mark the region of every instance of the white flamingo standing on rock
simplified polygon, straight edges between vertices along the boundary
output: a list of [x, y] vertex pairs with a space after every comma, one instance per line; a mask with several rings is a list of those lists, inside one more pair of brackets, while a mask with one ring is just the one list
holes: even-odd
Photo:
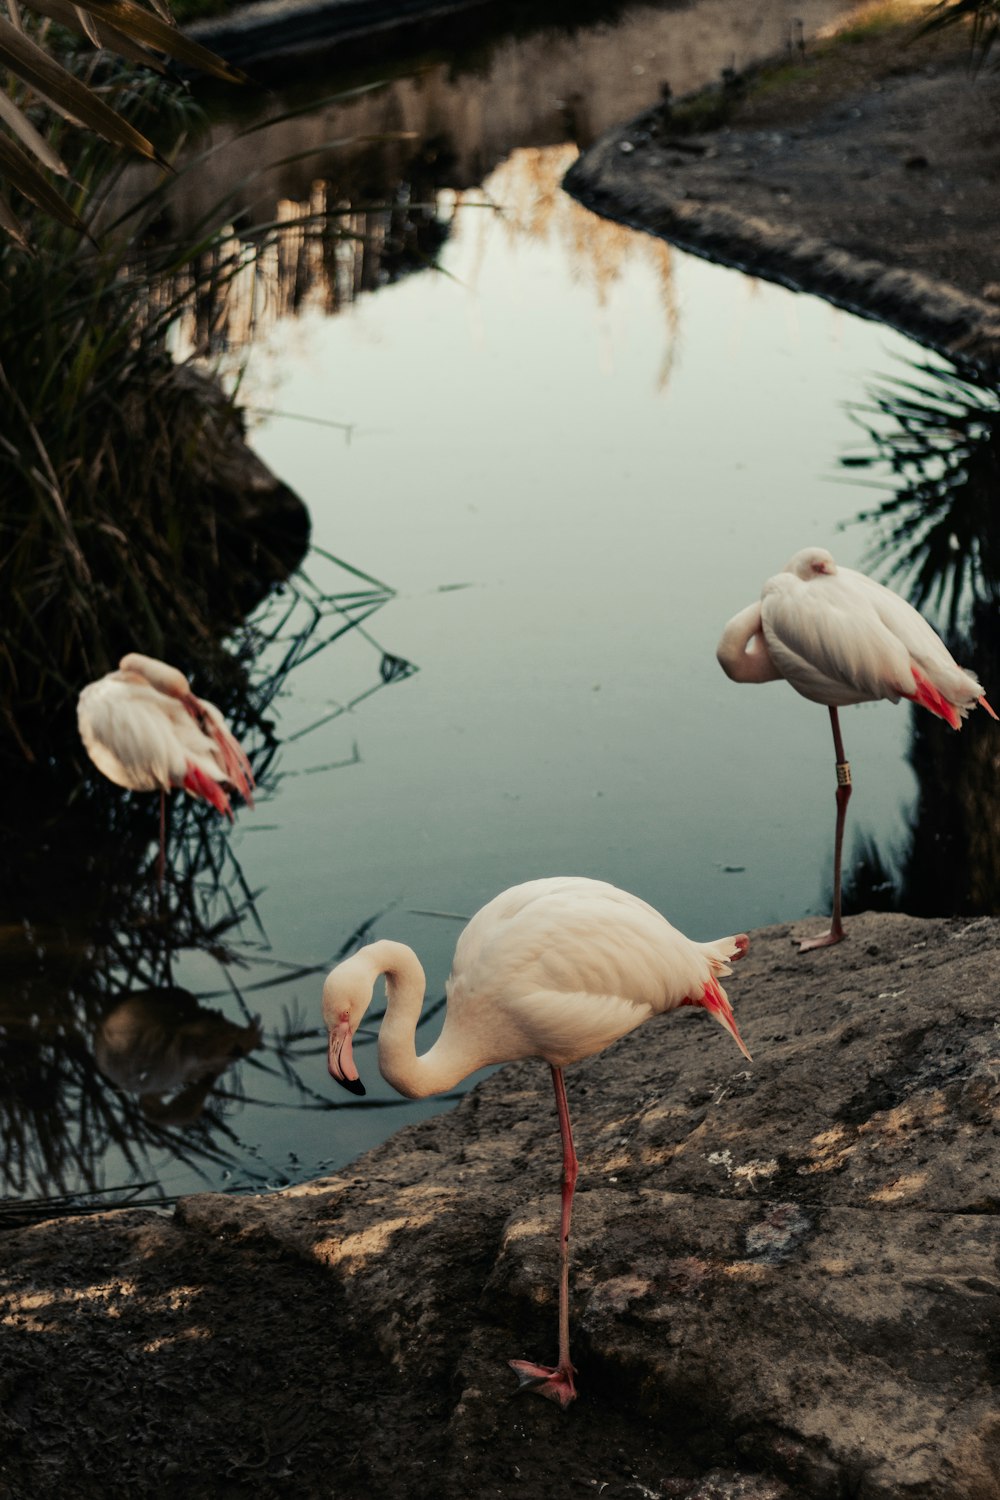
[[652, 1017], [685, 1006], [703, 1006], [729, 1031], [749, 1059], [720, 979], [749, 948], [743, 933], [703, 944], [690, 941], [645, 901], [605, 882], [574, 876], [529, 881], [504, 891], [475, 914], [459, 937], [446, 989], [447, 1005], [441, 1035], [424, 1055], [415, 1054], [415, 1032], [427, 985], [419, 960], [407, 945], [385, 940], [369, 944], [331, 970], [323, 989], [323, 1014], [328, 1033], [329, 1074], [354, 1093], [365, 1093], [353, 1059], [352, 1038], [370, 1003], [378, 976], [385, 975], [387, 1004], [378, 1039], [379, 1068], [384, 1078], [401, 1094], [415, 1099], [444, 1091], [484, 1066], [531, 1057], [550, 1063], [563, 1150], [559, 1301], [559, 1362], [555, 1368], [511, 1360], [523, 1386], [566, 1406], [576, 1397], [569, 1345], [568, 1247], [577, 1169], [562, 1069], [596, 1053]]
[[220, 711], [211, 703], [195, 696], [186, 677], [177, 669], [157, 659], [134, 652], [123, 656], [117, 669], [82, 689], [78, 701], [78, 726], [85, 749], [95, 766], [114, 784], [133, 791], [160, 791], [160, 826], [159, 883], [162, 888], [165, 853], [165, 798], [167, 790], [180, 787], [233, 820], [227, 786], [235, 789], [252, 808], [254, 779], [248, 758], [226, 724]]
[[841, 873], [843, 832], [852, 781], [839, 726], [839, 706], [903, 697], [923, 706], [957, 730], [968, 712], [979, 704], [998, 719], [974, 676], [957, 664], [933, 628], [899, 595], [857, 571], [837, 566], [827, 550], [809, 547], [796, 553], [782, 571], [765, 582], [760, 600], [741, 611], [726, 626], [717, 649], [718, 660], [729, 677], [738, 682], [762, 683], [783, 678], [807, 699], [828, 706], [835, 747], [837, 777], [833, 907], [830, 931], [801, 943], [800, 952], [838, 943], [844, 936], [841, 909]]

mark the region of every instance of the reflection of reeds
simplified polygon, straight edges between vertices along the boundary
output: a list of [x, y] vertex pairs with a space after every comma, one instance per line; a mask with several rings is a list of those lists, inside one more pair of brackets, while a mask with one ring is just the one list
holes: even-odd
[[[510, 241], [558, 239], [566, 251], [574, 279], [593, 288], [598, 306], [604, 308], [627, 263], [640, 256], [653, 268], [661, 293], [667, 333], [658, 384], [667, 385], [676, 349], [679, 324], [671, 247], [663, 240], [640, 234], [592, 214], [561, 190], [561, 181], [578, 152], [575, 144], [517, 149], [487, 177], [482, 189], [458, 190], [446, 186], [451, 153], [441, 144], [416, 153], [401, 177], [397, 158], [373, 161], [377, 192], [359, 195], [356, 163], [351, 187], [333, 178], [315, 181], [308, 200], [279, 200], [273, 223], [227, 234], [199, 264], [198, 277], [204, 294], [190, 300], [178, 328], [179, 348], [204, 352], [238, 351], [275, 322], [311, 308], [330, 316], [342, 311], [363, 295], [419, 269], [436, 268], [441, 247], [461, 223], [478, 236], [480, 262], [492, 233], [503, 233]], [[167, 287], [162, 295], [175, 298], [183, 288]]]
[[200, 295], [187, 298], [175, 335], [179, 348], [213, 355], [242, 349], [273, 323], [311, 308], [328, 315], [334, 315], [366, 293], [419, 269], [432, 268], [451, 225], [432, 196], [429, 202], [417, 201], [411, 181], [393, 182], [385, 202], [360, 202], [346, 198], [336, 182], [317, 181], [306, 201], [280, 200], [274, 223], [242, 233], [230, 229], [175, 285], [164, 284], [160, 295], [172, 300], [184, 292], [184, 281], [198, 281]]
[[[245, 449], [237, 410], [215, 385], [173, 362], [177, 320], [217, 287], [212, 268], [241, 273], [210, 226], [183, 246], [151, 231], [164, 202], [160, 187], [130, 203], [112, 224], [118, 167], [99, 146], [87, 146], [73, 164], [103, 210], [99, 246], [86, 251], [56, 225], [43, 231], [34, 261], [0, 247], [0, 277], [7, 295], [0, 347], [0, 709], [9, 731], [0, 753], [7, 795], [0, 827], [0, 929], [7, 934], [0, 1020], [0, 1185], [31, 1196], [102, 1190], [106, 1157], [121, 1177], [153, 1178], [152, 1159], [165, 1156], [201, 1175], [240, 1160], [244, 1179], [262, 1184], [267, 1170], [248, 1163], [230, 1117], [243, 1099], [241, 1075], [272, 1064], [252, 1056], [197, 1098], [192, 1093], [171, 1113], [113, 1086], [94, 1065], [93, 1045], [104, 1017], [138, 990], [170, 991], [178, 949], [212, 954], [226, 973], [235, 957], [257, 959], [266, 938], [224, 824], [181, 794], [169, 800], [168, 869], [162, 899], [149, 876], [158, 834], [158, 798], [126, 795], [91, 772], [76, 737], [75, 700], [81, 686], [136, 648], [181, 664], [198, 691], [215, 701], [248, 749], [264, 799], [277, 778], [275, 702], [301, 664], [351, 637], [365, 643], [366, 677], [345, 696], [353, 703], [414, 669], [381, 648], [370, 633], [371, 618], [392, 595], [386, 585], [316, 550], [309, 571], [290, 575], [308, 545], [305, 507]], [[294, 1052], [278, 1027], [267, 1035], [267, 1056], [294, 1077]], [[325, 569], [336, 585], [313, 582], [316, 568]], [[229, 991], [250, 1025], [238, 988]], [[159, 107], [161, 84], [148, 85]]]
[[[246, 960], [260, 965], [267, 940], [225, 826], [209, 809], [179, 794], [170, 799], [166, 884], [161, 898], [152, 879], [158, 824], [157, 798], [127, 795], [85, 769], [77, 786], [64, 767], [81, 759], [71, 718], [64, 743], [50, 746], [53, 770], [43, 815], [18, 794], [17, 778], [7, 778], [11, 799], [3, 842], [18, 849], [18, 887], [7, 895], [6, 979], [0, 1029], [0, 1129], [4, 1143], [0, 1179], [4, 1192], [31, 1196], [104, 1191], [105, 1156], [117, 1158], [120, 1177], [154, 1178], [154, 1159], [165, 1156], [205, 1178], [240, 1164], [233, 1184], [266, 1186], [272, 1169], [248, 1162], [231, 1116], [247, 1099], [244, 1081], [255, 1074], [283, 1078], [287, 1100], [305, 1108], [332, 1107], [312, 1094], [297, 1076], [302, 1024], [292, 1015], [264, 1033], [263, 1051], [246, 1056], [207, 1090], [196, 1116], [179, 1128], [109, 1081], [94, 1064], [94, 1039], [108, 1013], [134, 992], [169, 990], [175, 953], [191, 948], [215, 957], [225, 977], [225, 992], [248, 1027], [253, 1017], [230, 967]], [[213, 681], [212, 693], [248, 748], [264, 802], [278, 776], [275, 703], [301, 664], [351, 637], [363, 639], [373, 660], [368, 683], [352, 702], [412, 672], [413, 668], [381, 648], [371, 633], [371, 618], [393, 595], [383, 583], [319, 553], [314, 566], [335, 573], [340, 587], [324, 589], [302, 571], [261, 605], [231, 642], [230, 670]], [[289, 984], [311, 970], [276, 963], [276, 983]], [[38, 768], [22, 767], [22, 775], [37, 785]]]

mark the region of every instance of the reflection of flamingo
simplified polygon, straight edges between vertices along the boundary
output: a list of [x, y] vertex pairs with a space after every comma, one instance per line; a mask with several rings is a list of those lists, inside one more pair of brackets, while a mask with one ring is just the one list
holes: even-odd
[[837, 567], [828, 550], [810, 547], [795, 554], [784, 570], [765, 582], [760, 600], [740, 612], [726, 625], [716, 654], [724, 670], [734, 681], [759, 683], [785, 678], [802, 696], [829, 707], [835, 747], [837, 776], [833, 911], [830, 931], [800, 944], [800, 951], [831, 945], [844, 937], [841, 913], [841, 865], [844, 822], [852, 784], [839, 726], [838, 707], [867, 701], [911, 699], [958, 729], [969, 710], [980, 704], [997, 719], [973, 674], [959, 667], [932, 627], [902, 597], [855, 570]]
[[500, 894], [473, 917], [459, 938], [446, 991], [448, 1002], [441, 1036], [422, 1057], [415, 1053], [415, 1030], [425, 994], [425, 976], [416, 955], [405, 945], [385, 940], [372, 943], [338, 965], [329, 975], [323, 989], [323, 1013], [329, 1036], [328, 1071], [352, 1092], [364, 1093], [352, 1055], [352, 1038], [370, 1002], [377, 976], [386, 976], [387, 1007], [378, 1038], [380, 1072], [396, 1090], [412, 1099], [442, 1092], [487, 1064], [530, 1058], [547, 1060], [552, 1072], [563, 1151], [559, 1317], [559, 1364], [555, 1369], [512, 1360], [523, 1385], [566, 1406], [576, 1395], [569, 1352], [568, 1241], [577, 1167], [562, 1071], [565, 1065], [595, 1054], [654, 1015], [688, 1005], [704, 1007], [728, 1029], [748, 1058], [727, 997], [718, 980], [748, 948], [745, 934], [701, 944], [690, 941], [644, 901], [601, 881], [563, 876], [523, 883]]
[[94, 1055], [101, 1072], [122, 1089], [138, 1096], [143, 1115], [158, 1124], [184, 1126], [198, 1118], [219, 1075], [236, 1061], [260, 1046], [263, 1038], [257, 1018], [242, 1027], [198, 1003], [188, 991], [170, 986], [130, 993], [102, 1019], [95, 1041]]
[[163, 876], [166, 790], [179, 786], [233, 818], [225, 786], [232, 786], [252, 806], [253, 776], [248, 759], [214, 705], [195, 696], [182, 672], [156, 659], [131, 652], [121, 659], [118, 669], [84, 688], [78, 699], [78, 727], [88, 755], [100, 771], [115, 784], [131, 790], [161, 792], [160, 849], [160, 882]]

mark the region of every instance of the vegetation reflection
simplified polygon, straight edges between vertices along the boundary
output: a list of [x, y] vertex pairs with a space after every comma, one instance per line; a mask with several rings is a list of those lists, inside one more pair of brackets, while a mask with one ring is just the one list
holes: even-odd
[[[153, 873], [158, 841], [158, 798], [125, 795], [85, 767], [68, 704], [61, 740], [52, 744], [47, 800], [41, 816], [37, 805], [16, 797], [9, 808], [21, 836], [6, 828], [6, 842], [20, 845], [18, 888], [5, 893], [5, 987], [0, 1005], [0, 1118], [5, 1146], [0, 1171], [2, 1192], [36, 1198], [101, 1191], [110, 1157], [121, 1182], [137, 1178], [155, 1188], [151, 1159], [164, 1154], [200, 1173], [239, 1161], [241, 1184], [266, 1186], [269, 1170], [246, 1159], [230, 1117], [246, 1098], [246, 1071], [281, 1080], [284, 1099], [312, 1109], [337, 1105], [312, 1093], [297, 1075], [303, 1048], [316, 1052], [315, 1031], [289, 1006], [277, 1026], [261, 1028], [232, 972], [246, 960], [275, 974], [249, 989], [287, 985], [313, 970], [272, 957], [253, 899], [225, 829], [209, 808], [181, 795], [170, 799], [166, 884], [160, 896]], [[349, 587], [324, 591], [301, 569], [254, 613], [225, 649], [207, 653], [217, 700], [247, 748], [264, 801], [280, 778], [273, 708], [297, 667], [350, 638], [360, 639], [372, 659], [366, 684], [334, 712], [345, 713], [371, 693], [412, 673], [412, 665], [378, 647], [368, 622], [393, 595], [388, 587], [354, 570], [346, 570]], [[172, 975], [177, 954], [193, 950], [206, 954], [220, 967], [229, 1016], [175, 986]], [[314, 560], [344, 581], [345, 565], [314, 551]], [[28, 767], [28, 778], [38, 787], [38, 767]]]

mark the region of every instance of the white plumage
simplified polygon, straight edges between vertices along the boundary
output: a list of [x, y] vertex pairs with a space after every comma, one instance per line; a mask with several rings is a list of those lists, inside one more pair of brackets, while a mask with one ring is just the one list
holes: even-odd
[[956, 721], [982, 700], [983, 690], [973, 675], [959, 666], [934, 630], [913, 607], [897, 594], [858, 571], [838, 566], [824, 549], [805, 549], [792, 558], [785, 570], [765, 582], [760, 601], [761, 625], [768, 652], [779, 673], [803, 696], [830, 707], [883, 699], [911, 698], [958, 727]]
[[838, 707], [869, 701], [911, 699], [956, 728], [977, 703], [996, 718], [975, 676], [958, 665], [930, 624], [900, 596], [858, 571], [837, 566], [827, 550], [809, 547], [796, 553], [783, 570], [765, 582], [759, 601], [743, 609], [727, 623], [716, 652], [727, 676], [738, 682], [761, 683], [784, 678], [805, 698], [829, 707], [838, 763], [838, 813], [835, 843], [834, 912], [830, 933], [801, 945], [803, 949], [828, 945], [844, 936], [840, 915], [840, 872], [843, 823], [852, 784], [839, 730]]
[[408, 946], [385, 940], [370, 944], [338, 965], [328, 976], [323, 989], [323, 1013], [328, 1032], [328, 1064], [331, 1075], [354, 1092], [364, 1093], [353, 1058], [352, 1038], [370, 1002], [377, 977], [386, 977], [387, 1008], [379, 1034], [379, 1068], [389, 1084], [410, 1098], [444, 1091], [485, 1065], [526, 1058], [542, 1058], [552, 1069], [564, 1154], [559, 1364], [555, 1369], [512, 1361], [525, 1383], [564, 1406], [575, 1396], [569, 1355], [567, 1243], [576, 1164], [561, 1068], [597, 1052], [653, 1016], [688, 1005], [704, 1007], [726, 1027], [749, 1059], [720, 979], [749, 946], [743, 933], [704, 944], [690, 941], [646, 902], [609, 884], [576, 876], [527, 881], [501, 893], [476, 913], [459, 937], [446, 989], [447, 1005], [441, 1036], [422, 1057], [415, 1053], [415, 1030], [425, 995], [425, 977], [418, 959]]
[[179, 786], [232, 817], [226, 786], [235, 788], [251, 806], [254, 781], [248, 759], [213, 703], [196, 698], [183, 674], [169, 665], [138, 653], [130, 653], [121, 659], [119, 668], [81, 690], [78, 702], [78, 726], [85, 749], [96, 767], [114, 784], [136, 791], [166, 791]]

